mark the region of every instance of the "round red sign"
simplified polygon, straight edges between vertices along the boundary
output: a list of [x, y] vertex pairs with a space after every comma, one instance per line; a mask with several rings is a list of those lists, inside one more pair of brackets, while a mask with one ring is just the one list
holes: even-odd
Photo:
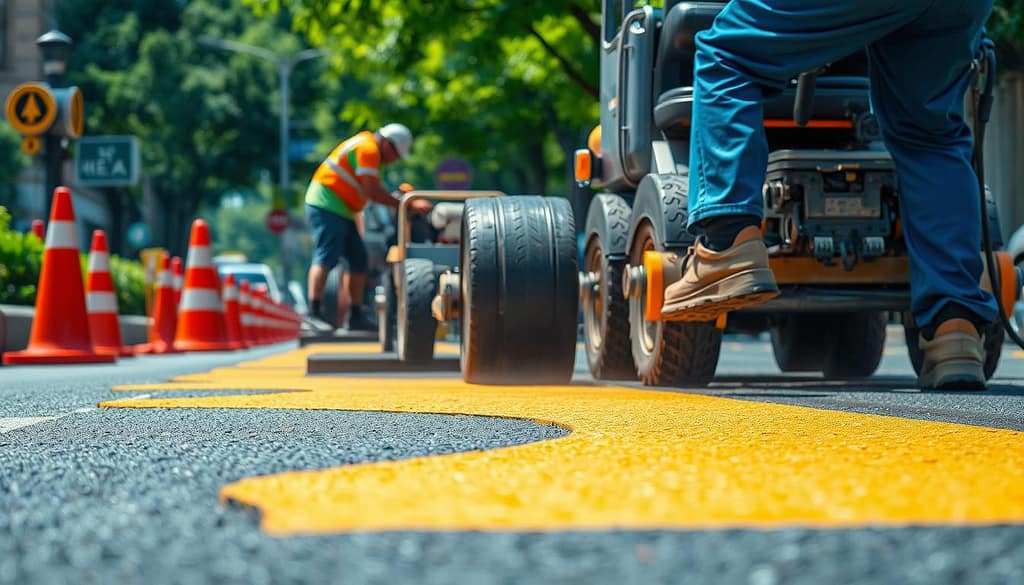
[[283, 233], [290, 223], [290, 216], [286, 210], [280, 209], [276, 209], [269, 211], [266, 217], [266, 226], [272, 233], [279, 234]]

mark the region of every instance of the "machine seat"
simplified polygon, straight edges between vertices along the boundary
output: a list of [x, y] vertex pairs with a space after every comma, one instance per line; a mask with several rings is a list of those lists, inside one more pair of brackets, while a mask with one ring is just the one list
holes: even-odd
[[[821, 120], [841, 120], [850, 119], [852, 114], [858, 114], [869, 110], [868, 78], [864, 77], [834, 76], [824, 76], [817, 79], [812, 119]], [[692, 116], [693, 94], [693, 87], [677, 87], [664, 92], [658, 97], [654, 110], [654, 122], [658, 129], [666, 130], [678, 125], [689, 125]], [[765, 119], [792, 119], [796, 90], [795, 84], [764, 103]]]

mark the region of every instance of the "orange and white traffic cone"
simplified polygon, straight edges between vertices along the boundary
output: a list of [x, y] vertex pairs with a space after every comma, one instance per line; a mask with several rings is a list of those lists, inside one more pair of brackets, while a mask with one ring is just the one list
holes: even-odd
[[249, 347], [245, 340], [242, 328], [239, 298], [239, 292], [235, 284], [233, 275], [228, 274], [224, 280], [223, 291], [225, 314], [229, 340], [236, 349], [244, 349]]
[[262, 291], [257, 287], [251, 290], [250, 301], [251, 305], [252, 323], [254, 332], [254, 336], [258, 344], [263, 345], [270, 343], [267, 333], [266, 324], [266, 318], [264, 308], [264, 301]]
[[90, 250], [86, 288], [86, 302], [93, 345], [97, 352], [110, 353], [124, 357], [135, 355], [133, 349], [123, 345], [118, 317], [118, 304], [110, 271], [109, 252], [106, 236], [104, 230], [94, 230]]
[[240, 323], [242, 331], [242, 335], [248, 346], [252, 347], [258, 344], [255, 333], [251, 294], [249, 281], [243, 278], [238, 285], [239, 291], [239, 303]]
[[168, 256], [164, 255], [160, 260], [160, 265], [156, 276], [155, 297], [153, 312], [153, 322], [150, 328], [149, 342], [135, 347], [136, 353], [161, 354], [176, 353], [180, 351], [175, 346], [174, 342], [177, 320], [177, 304], [174, 298], [174, 290]]
[[31, 232], [42, 241], [45, 241], [45, 226], [43, 220], [39, 219], [32, 220], [31, 228]]
[[171, 257], [170, 265], [174, 294], [174, 306], [177, 308], [180, 304], [184, 280], [183, 273], [182, 259], [177, 256]]
[[221, 284], [217, 271], [212, 262], [210, 234], [208, 225], [204, 220], [198, 219], [193, 222], [188, 253], [183, 291], [179, 308], [175, 342], [175, 347], [183, 351], [228, 351], [236, 349], [229, 340], [221, 295]]
[[106, 363], [114, 362], [117, 358], [114, 354], [96, 352], [92, 344], [80, 263], [71, 193], [67, 187], [58, 187], [54, 193], [50, 222], [46, 234], [45, 245], [29, 344], [25, 351], [4, 353], [3, 363], [7, 365], [21, 364]]

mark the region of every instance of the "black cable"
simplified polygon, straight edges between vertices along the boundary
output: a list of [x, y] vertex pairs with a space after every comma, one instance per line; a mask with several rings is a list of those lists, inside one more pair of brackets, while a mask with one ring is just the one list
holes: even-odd
[[976, 75], [984, 75], [984, 86], [979, 93], [976, 86], [973, 91], [977, 92], [974, 97], [974, 127], [975, 143], [972, 157], [979, 186], [983, 248], [987, 265], [990, 284], [998, 309], [998, 318], [1010, 339], [1024, 350], [1024, 341], [1013, 328], [1008, 319], [1006, 310], [1003, 304], [997, 266], [992, 246], [987, 205], [984, 165], [984, 142], [986, 125], [990, 118], [994, 99], [993, 95], [996, 64], [994, 46], [991, 40], [986, 38], [983, 42], [980, 56], [975, 63]]

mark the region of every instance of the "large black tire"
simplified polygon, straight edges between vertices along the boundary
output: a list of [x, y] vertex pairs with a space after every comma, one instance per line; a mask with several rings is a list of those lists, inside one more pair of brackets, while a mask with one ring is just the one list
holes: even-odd
[[382, 352], [395, 352], [395, 343], [397, 335], [397, 312], [398, 302], [396, 288], [393, 280], [391, 266], [382, 274], [382, 285], [384, 292], [384, 305], [379, 317], [378, 324], [379, 328], [378, 334], [382, 344]]
[[599, 195], [593, 200], [586, 230], [587, 238], [583, 260], [583, 272], [598, 275], [598, 282], [581, 290], [581, 308], [583, 315], [583, 338], [590, 371], [593, 377], [600, 380], [618, 380], [635, 379], [636, 372], [633, 360], [629, 330], [629, 305], [623, 294], [622, 279], [626, 261], [609, 246], [617, 243], [622, 247], [628, 231], [631, 210], [623, 199], [614, 195]]
[[770, 329], [774, 358], [781, 372], [821, 372], [824, 366], [827, 348], [833, 345], [835, 332], [821, 324], [822, 316], [809, 314], [793, 314], [782, 316]]
[[555, 384], [568, 382], [572, 376], [575, 358], [578, 306], [578, 266], [574, 221], [569, 202], [563, 198], [521, 197], [471, 199], [467, 202], [463, 218], [461, 244], [462, 331], [460, 349], [462, 371], [466, 382], [485, 384]]
[[835, 316], [836, 333], [834, 345], [827, 355], [821, 370], [827, 379], [853, 379], [869, 377], [875, 373], [883, 356], [886, 337], [887, 313], [852, 313]]
[[[638, 377], [644, 384], [654, 386], [705, 386], [713, 379], [719, 358], [723, 333], [711, 322], [685, 322], [645, 321], [645, 300], [642, 294], [629, 297], [630, 329], [632, 352]], [[634, 239], [630, 251], [630, 265], [641, 265], [644, 251], [660, 249], [654, 229], [650, 223], [645, 223], [634, 230]]]
[[430, 362], [433, 358], [437, 323], [431, 312], [431, 304], [438, 291], [433, 262], [423, 259], [408, 259], [403, 262], [402, 281], [398, 297], [397, 324], [397, 349], [399, 360], [410, 363]]
[[[991, 379], [998, 367], [1005, 338], [1005, 332], [1001, 322], [997, 321], [986, 328], [985, 333], [984, 347], [986, 352], [986, 358], [983, 369], [986, 380]], [[905, 314], [904, 319], [904, 334], [910, 360], [915, 373], [919, 376], [923, 363], [923, 354], [918, 344], [920, 332], [909, 315]]]

